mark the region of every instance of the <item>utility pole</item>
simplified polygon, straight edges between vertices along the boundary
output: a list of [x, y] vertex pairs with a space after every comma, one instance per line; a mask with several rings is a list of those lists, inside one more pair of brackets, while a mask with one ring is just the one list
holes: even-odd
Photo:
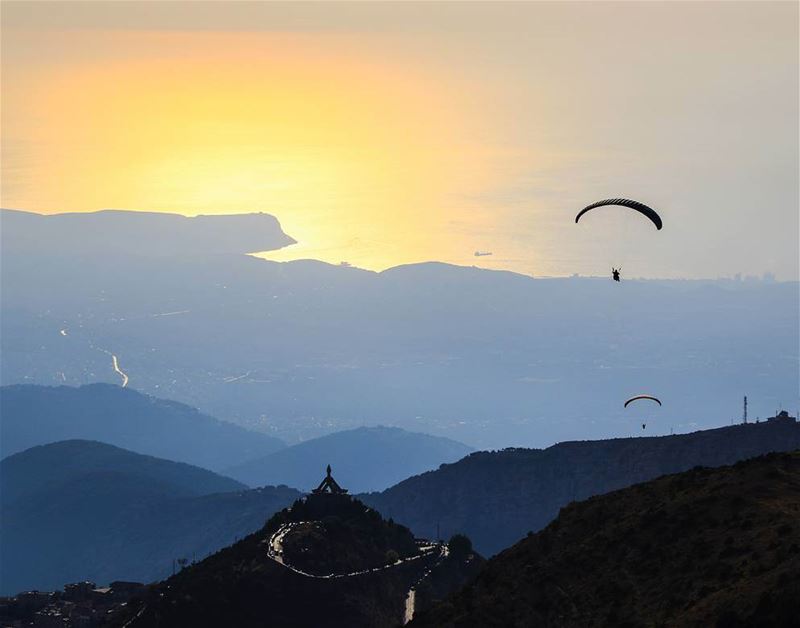
[[747, 424], [748, 422], [747, 409], [748, 404], [747, 400], [747, 396], [745, 394], [744, 398], [743, 411], [743, 424]]

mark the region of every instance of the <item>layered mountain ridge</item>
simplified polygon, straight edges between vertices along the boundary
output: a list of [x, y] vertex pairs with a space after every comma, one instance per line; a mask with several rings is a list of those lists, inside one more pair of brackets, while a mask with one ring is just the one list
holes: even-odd
[[471, 537], [479, 553], [491, 555], [545, 526], [569, 503], [697, 466], [719, 466], [767, 453], [800, 449], [800, 424], [788, 416], [774, 420], [671, 436], [572, 442], [564, 442], [545, 449], [510, 449], [492, 452], [477, 452], [457, 462], [406, 480], [385, 491], [362, 496], [365, 502], [422, 535], [432, 535], [438, 528], [444, 536], [462, 531]]
[[145, 454], [196, 465], [215, 470], [268, 454], [285, 446], [280, 440], [207, 415], [187, 405], [146, 395], [131, 389], [109, 384], [93, 384], [78, 387], [58, 386], [15, 385], [0, 388], [0, 412], [4, 418], [0, 426], [0, 451], [4, 457], [34, 446], [69, 439], [84, 439], [95, 440]]
[[30, 589], [55, 590], [67, 583], [88, 580], [104, 584], [117, 579], [148, 582], [168, 576], [176, 559], [200, 558], [258, 529], [269, 516], [301, 495], [289, 487], [266, 487], [250, 491], [234, 480], [191, 465], [145, 456], [97, 442], [75, 440], [39, 446], [0, 460], [2, 531], [0, 538], [0, 594], [7, 595]]
[[261, 458], [223, 469], [224, 473], [250, 486], [284, 484], [306, 491], [315, 488], [319, 480], [317, 467], [322, 460], [336, 468], [339, 480], [353, 492], [381, 490], [419, 473], [437, 468], [440, 464], [454, 462], [474, 451], [471, 447], [450, 439], [405, 431], [398, 427], [364, 427], [338, 432], [284, 448]]

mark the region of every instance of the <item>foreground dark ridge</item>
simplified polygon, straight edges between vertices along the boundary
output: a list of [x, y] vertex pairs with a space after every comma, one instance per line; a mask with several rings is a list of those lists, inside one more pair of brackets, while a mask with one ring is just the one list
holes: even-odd
[[788, 451], [800, 448], [800, 424], [788, 419], [727, 427], [675, 436], [561, 443], [543, 450], [519, 449], [475, 453], [457, 462], [409, 479], [383, 492], [361, 496], [364, 501], [388, 516], [408, 526], [419, 536], [434, 536], [438, 528], [444, 537], [457, 532], [467, 533], [481, 554], [494, 554], [522, 538], [530, 531], [538, 531], [546, 525], [569, 503], [701, 465], [710, 467], [721, 466], [774, 451]]
[[547, 528], [491, 559], [474, 582], [429, 611], [418, 614], [411, 626], [440, 628], [558, 626], [679, 626], [683, 627], [798, 626], [800, 598], [800, 451], [766, 456], [717, 469], [698, 468], [567, 506]]

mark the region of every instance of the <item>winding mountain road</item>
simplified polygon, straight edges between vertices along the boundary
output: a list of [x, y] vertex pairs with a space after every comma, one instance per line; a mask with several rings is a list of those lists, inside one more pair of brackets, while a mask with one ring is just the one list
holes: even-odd
[[344, 573], [335, 573], [323, 575], [309, 573], [301, 570], [285, 562], [283, 552], [283, 540], [295, 527], [315, 523], [301, 521], [281, 525], [276, 532], [271, 535], [268, 542], [267, 554], [270, 559], [299, 575], [310, 578], [321, 579], [333, 579], [353, 577], [388, 570], [438, 553], [436, 562], [424, 572], [414, 583], [406, 595], [403, 624], [407, 623], [413, 618], [415, 599], [415, 589], [431, 572], [437, 566], [449, 555], [449, 549], [445, 543], [418, 542], [420, 553], [407, 558], [401, 558], [390, 564], [367, 569]]
[[112, 365], [115, 372], [122, 377], [122, 382], [121, 387], [124, 388], [127, 386], [129, 379], [126, 373], [125, 373], [120, 369], [118, 360], [117, 355], [111, 354], [112, 360]]

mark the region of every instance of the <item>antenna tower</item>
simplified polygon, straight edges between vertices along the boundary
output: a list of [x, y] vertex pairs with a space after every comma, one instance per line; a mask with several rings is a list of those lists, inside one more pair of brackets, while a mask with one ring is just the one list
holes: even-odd
[[748, 423], [747, 412], [747, 407], [748, 403], [747, 400], [747, 396], [744, 396], [743, 411], [743, 423], [746, 424]]

